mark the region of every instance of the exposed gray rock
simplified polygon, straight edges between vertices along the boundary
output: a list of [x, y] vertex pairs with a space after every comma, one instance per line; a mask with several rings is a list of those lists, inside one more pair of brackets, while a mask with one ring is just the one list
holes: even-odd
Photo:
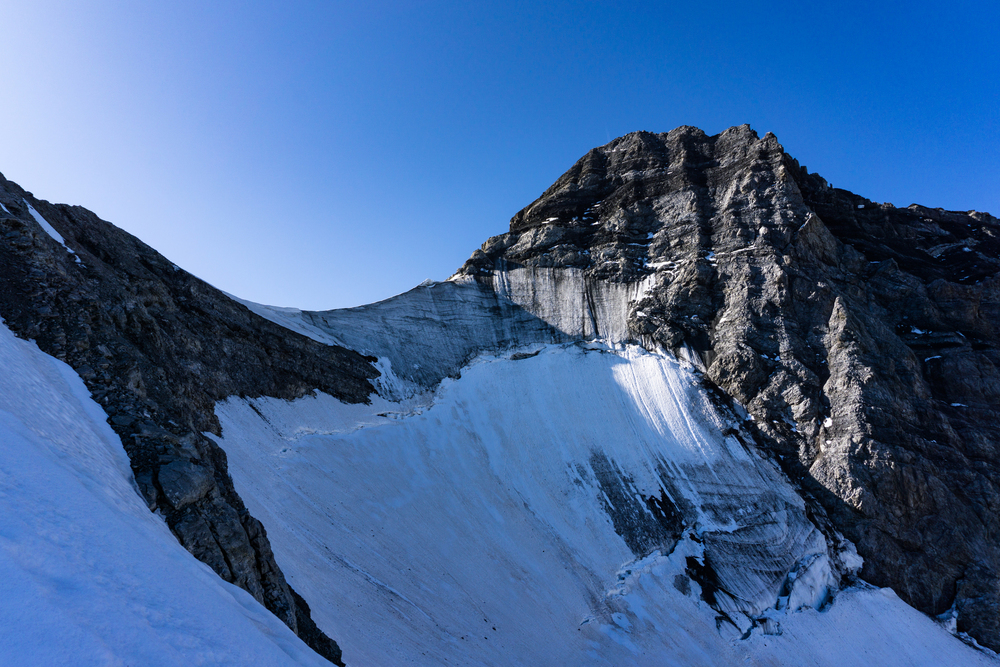
[[182, 545], [204, 562], [225, 580], [233, 582], [233, 577], [225, 558], [208, 522], [200, 513], [195, 511], [187, 513], [180, 518], [172, 527]]
[[603, 452], [594, 451], [590, 458], [590, 467], [602, 491], [604, 509], [611, 519], [615, 529], [637, 557], [641, 558], [658, 549], [663, 553], [670, 553], [682, 535], [684, 524], [681, 514], [665, 492], [658, 497], [653, 496], [643, 497], [631, 479], [612, 461]]
[[214, 487], [214, 480], [210, 472], [203, 466], [183, 460], [178, 460], [161, 466], [158, 471], [158, 478], [160, 487], [167, 499], [173, 507], [180, 509], [204, 497]]
[[[712, 137], [687, 126], [666, 134], [634, 133], [590, 152], [538, 199], [511, 219], [511, 232], [488, 240], [459, 273], [483, 283], [498, 282], [517, 270], [563, 271], [586, 283], [644, 284], [628, 307], [625, 338], [684, 355], [689, 349], [707, 377], [747, 409], [758, 444], [774, 453], [787, 474], [800, 482], [820, 525], [828, 521], [855, 542], [865, 560], [864, 579], [893, 589], [917, 608], [936, 615], [956, 605], [959, 627], [994, 649], [1000, 648], [1000, 475], [1000, 425], [995, 412], [1000, 399], [1000, 222], [990, 214], [878, 204], [827, 184], [788, 156], [772, 134], [761, 138], [745, 125]], [[513, 301], [558, 324], [529, 299], [511, 293]]]

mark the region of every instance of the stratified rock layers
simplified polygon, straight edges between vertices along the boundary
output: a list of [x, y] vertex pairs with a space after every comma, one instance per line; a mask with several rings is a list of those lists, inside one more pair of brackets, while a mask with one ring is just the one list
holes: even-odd
[[[710, 379], [747, 409], [758, 444], [771, 451], [810, 502], [815, 522], [835, 527], [855, 542], [866, 563], [861, 576], [874, 584], [891, 587], [918, 609], [937, 615], [955, 606], [959, 627], [992, 648], [1000, 648], [1000, 468], [1000, 424], [995, 415], [1000, 396], [1000, 222], [991, 215], [879, 204], [831, 186], [788, 156], [772, 134], [760, 137], [743, 125], [712, 137], [686, 126], [665, 134], [633, 133], [591, 151], [532, 204], [513, 217], [510, 232], [487, 240], [455, 277], [487, 285], [570, 336], [631, 339], [693, 359]], [[552, 284], [576, 281], [581, 287], [578, 307], [563, 297], [538, 299], [537, 279]], [[628, 296], [625, 323], [612, 315], [622, 307], [600, 299], [618, 293]]]

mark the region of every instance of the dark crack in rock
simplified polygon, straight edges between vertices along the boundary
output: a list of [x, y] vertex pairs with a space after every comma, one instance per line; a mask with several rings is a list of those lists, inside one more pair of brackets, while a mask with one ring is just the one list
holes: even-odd
[[[347, 402], [366, 402], [372, 390], [369, 380], [379, 376], [370, 359], [340, 347], [322, 345], [258, 317], [222, 293], [175, 266], [152, 249], [83, 208], [45, 203], [0, 176], [0, 200], [9, 213], [0, 212], [0, 315], [18, 336], [35, 340], [42, 350], [76, 368], [97, 402], [103, 406], [130, 459], [137, 486], [151, 510], [159, 510], [181, 543], [223, 578], [244, 588], [324, 657], [341, 665], [340, 649], [313, 624], [307, 604], [289, 586], [274, 559], [263, 525], [250, 515], [232, 485], [224, 452], [203, 432], [220, 433], [213, 405], [231, 395], [293, 399], [318, 389]], [[65, 247], [43, 229], [29, 205], [65, 239]]]

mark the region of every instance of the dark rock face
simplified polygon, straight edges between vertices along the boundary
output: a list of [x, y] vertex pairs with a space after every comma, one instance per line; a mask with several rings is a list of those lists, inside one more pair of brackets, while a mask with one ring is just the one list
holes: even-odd
[[588, 278], [627, 284], [650, 278], [653, 286], [629, 309], [628, 330], [633, 339], [653, 348], [695, 351], [706, 377], [747, 408], [758, 444], [773, 453], [787, 474], [801, 485], [819, 525], [831, 525], [855, 542], [865, 561], [862, 578], [889, 587], [921, 611], [937, 615], [955, 606], [959, 628], [993, 649], [1000, 649], [1000, 424], [995, 411], [1000, 402], [1000, 222], [990, 214], [878, 204], [827, 184], [788, 156], [772, 134], [761, 138], [745, 125], [711, 137], [690, 126], [665, 134], [633, 133], [588, 153], [537, 200], [512, 218], [510, 232], [486, 241], [460, 272], [480, 279], [515, 265], [581, 269]]
[[[317, 388], [347, 402], [366, 402], [378, 373], [367, 358], [340, 347], [322, 345], [258, 317], [217, 290], [180, 269], [147, 246], [84, 209], [41, 202], [0, 175], [0, 315], [14, 332], [74, 367], [107, 413], [129, 456], [136, 482], [150, 509], [160, 511], [181, 543], [222, 577], [248, 591], [324, 657], [340, 665], [340, 649], [311, 622], [308, 605], [289, 586], [274, 559], [263, 525], [249, 514], [233, 487], [224, 452], [202, 432], [220, 433], [213, 404], [231, 395], [297, 398]], [[75, 256], [45, 231], [32, 214], [29, 205], [60, 233]]]

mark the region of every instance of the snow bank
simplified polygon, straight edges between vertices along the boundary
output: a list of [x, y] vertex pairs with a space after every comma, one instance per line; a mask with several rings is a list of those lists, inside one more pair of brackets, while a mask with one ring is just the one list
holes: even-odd
[[40, 352], [34, 344], [21, 341], [0, 323], [0, 553], [0, 663], [16, 665], [328, 665], [244, 591], [226, 583], [183, 549], [160, 518], [150, 513], [134, 488], [126, 454], [99, 406], [91, 400], [83, 382], [68, 366]]

